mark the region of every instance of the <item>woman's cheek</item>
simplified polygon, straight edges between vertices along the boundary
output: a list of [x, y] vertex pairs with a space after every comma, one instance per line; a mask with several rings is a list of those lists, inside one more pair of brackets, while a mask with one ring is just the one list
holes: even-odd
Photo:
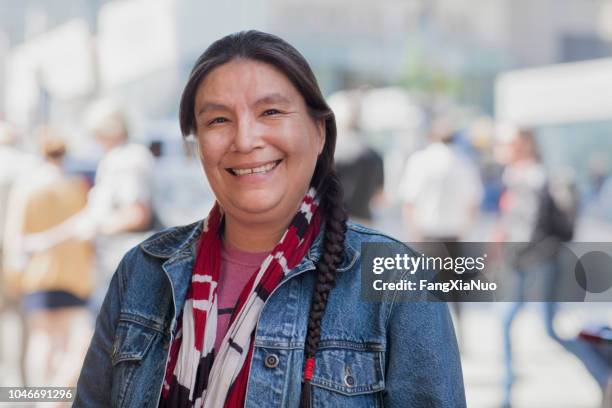
[[228, 150], [229, 146], [228, 140], [220, 135], [211, 135], [209, 134], [205, 137], [201, 137], [199, 145], [200, 145], [200, 156], [203, 161], [209, 164], [214, 164], [220, 161], [224, 153]]

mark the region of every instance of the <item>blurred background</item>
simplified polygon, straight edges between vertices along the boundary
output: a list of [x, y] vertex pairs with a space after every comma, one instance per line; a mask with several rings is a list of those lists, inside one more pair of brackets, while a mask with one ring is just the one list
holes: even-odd
[[[612, 242], [612, 0], [384, 0], [379, 2], [270, 0], [218, 2], [195, 0], [0, 0], [0, 234], [3, 281], [0, 302], [0, 386], [74, 385], [93, 327], [93, 321], [114, 269], [125, 251], [157, 229], [196, 221], [206, 215], [214, 200], [193, 150], [193, 141], [181, 139], [177, 117], [180, 94], [195, 60], [211, 42], [228, 33], [253, 28], [277, 34], [295, 46], [308, 59], [338, 120], [337, 163], [352, 218], [403, 240], [514, 242], [568, 241]], [[462, 355], [467, 400], [470, 407], [598, 407], [611, 399], [612, 303], [588, 301], [580, 303], [452, 304]], [[551, 255], [532, 268], [509, 262], [508, 273], [517, 273], [520, 291], [540, 269], [555, 269], [556, 255]]]

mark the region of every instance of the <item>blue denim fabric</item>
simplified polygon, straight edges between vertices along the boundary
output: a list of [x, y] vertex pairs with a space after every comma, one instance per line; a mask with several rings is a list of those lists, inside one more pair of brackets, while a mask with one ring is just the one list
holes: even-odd
[[[398, 242], [391, 238], [356, 224], [349, 223], [343, 257], [322, 323], [321, 337], [312, 384], [312, 403], [314, 407], [466, 407], [463, 380], [457, 344], [447, 305], [433, 302], [396, 302], [393, 293], [387, 293], [381, 302], [364, 302], [360, 296], [360, 251], [362, 242]], [[184, 227], [178, 227], [158, 233], [127, 253], [114, 275], [96, 323], [96, 329], [79, 378], [74, 407], [157, 407], [171, 338], [175, 323], [175, 311], [182, 310], [194, 263], [197, 239], [203, 229], [200, 222]], [[307, 317], [315, 280], [315, 263], [321, 255], [322, 230], [304, 259], [281, 282], [267, 300], [256, 328], [255, 346], [249, 377], [246, 400], [246, 407], [298, 407], [300, 395]]]

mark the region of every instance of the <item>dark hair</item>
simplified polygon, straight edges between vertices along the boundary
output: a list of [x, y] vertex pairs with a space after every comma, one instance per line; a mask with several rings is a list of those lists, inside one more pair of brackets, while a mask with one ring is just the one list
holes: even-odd
[[[329, 294], [335, 283], [335, 272], [342, 258], [346, 228], [347, 215], [343, 205], [342, 187], [336, 173], [333, 159], [336, 139], [336, 127], [334, 114], [327, 104], [319, 88], [316, 78], [304, 57], [292, 46], [277, 36], [253, 30], [231, 34], [214, 42], [197, 60], [182, 94], [179, 113], [181, 130], [184, 136], [195, 134], [197, 126], [194, 113], [196, 93], [201, 82], [213, 69], [234, 59], [243, 58], [268, 63], [283, 72], [303, 97], [310, 114], [315, 120], [325, 120], [325, 142], [323, 150], [318, 158], [310, 185], [316, 188], [321, 204], [325, 225], [322, 254], [316, 265], [317, 275], [314, 291], [309, 313], [305, 346], [305, 359], [314, 358], [319, 343], [321, 330], [321, 321], [325, 311]], [[300, 406], [308, 406], [310, 397], [310, 381], [304, 380]]]

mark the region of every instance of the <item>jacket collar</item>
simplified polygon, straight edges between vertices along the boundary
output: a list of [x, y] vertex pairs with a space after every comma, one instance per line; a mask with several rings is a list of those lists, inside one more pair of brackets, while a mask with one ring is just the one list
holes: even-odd
[[[186, 257], [192, 257], [194, 260], [197, 252], [197, 243], [203, 229], [203, 220], [185, 226], [173, 228], [156, 234], [143, 242], [140, 246], [145, 253], [160, 259], [182, 259]], [[314, 269], [316, 262], [321, 258], [323, 234], [325, 229], [325, 224], [323, 224], [319, 232], [315, 238], [306, 256], [297, 267], [292, 270], [287, 277], [305, 269]], [[357, 260], [360, 253], [349, 244], [347, 236], [344, 245], [344, 252], [342, 260], [336, 272], [343, 272], [351, 268]]]
[[[203, 229], [203, 220], [186, 226], [173, 228], [159, 233], [144, 241], [140, 246], [145, 253], [164, 261], [162, 267], [169, 278], [173, 293], [174, 311], [183, 309], [184, 303], [190, 284], [191, 273], [193, 269], [197, 252], [197, 243]], [[297, 266], [284, 276], [279, 285], [297, 275], [307, 271], [316, 270], [315, 265], [321, 255], [323, 234], [325, 226], [323, 224], [320, 232], [314, 240], [307, 254]], [[344, 247], [343, 259], [336, 272], [340, 273], [350, 269], [357, 261], [360, 253], [349, 246], [348, 229]], [[172, 331], [177, 320], [173, 319]]]

